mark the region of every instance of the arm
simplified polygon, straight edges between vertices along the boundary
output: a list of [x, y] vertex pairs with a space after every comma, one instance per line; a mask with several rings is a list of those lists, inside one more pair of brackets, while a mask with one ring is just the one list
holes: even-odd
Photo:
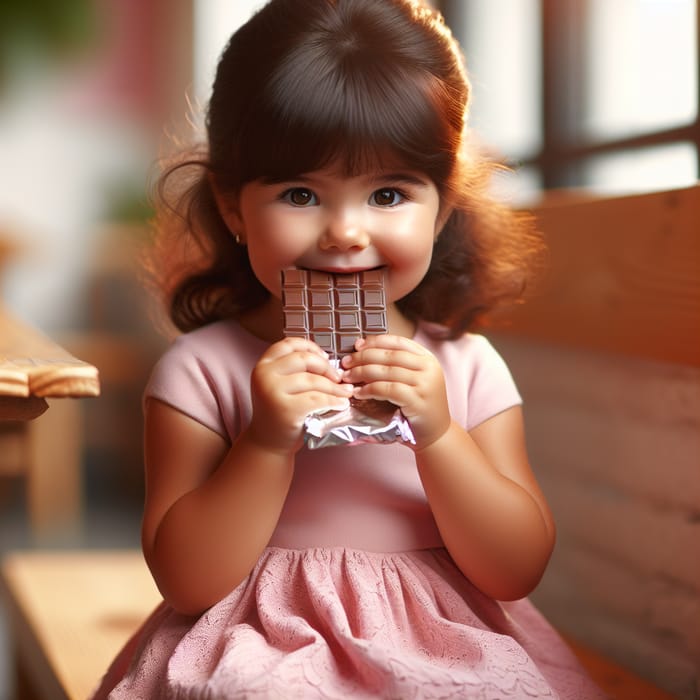
[[469, 433], [453, 422], [439, 439], [416, 453], [418, 469], [441, 534], [451, 555], [464, 574], [479, 588], [492, 597], [502, 600], [517, 599], [530, 593], [540, 580], [553, 549], [555, 533], [551, 513], [530, 469], [526, 453], [521, 408], [513, 407], [486, 421]]
[[347, 388], [340, 385], [339, 378], [317, 346], [299, 339], [289, 339], [275, 344], [261, 358], [251, 376], [253, 415], [250, 425], [231, 446], [220, 436], [173, 408], [153, 399], [147, 401], [145, 432], [146, 498], [142, 532], [144, 554], [155, 579], [166, 600], [181, 612], [196, 614], [220, 600], [246, 577], [265, 548], [276, 525], [291, 482], [295, 455], [302, 443], [301, 428], [306, 413], [324, 406], [340, 407], [347, 404]]
[[531, 471], [526, 452], [522, 415], [519, 407], [508, 409], [468, 432], [450, 419], [442, 371], [435, 357], [415, 342], [396, 336], [378, 336], [358, 343], [358, 352], [344, 362], [346, 380], [362, 385], [355, 391], [358, 397], [387, 399], [400, 406], [411, 424], [416, 440], [416, 462], [429, 502], [447, 549], [464, 575], [488, 595], [497, 599], [515, 599], [528, 594], [540, 579], [554, 545], [554, 526], [550, 511]]

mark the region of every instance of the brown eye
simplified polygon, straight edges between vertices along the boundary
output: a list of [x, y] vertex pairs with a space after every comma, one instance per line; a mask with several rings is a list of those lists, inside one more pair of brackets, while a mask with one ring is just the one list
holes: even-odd
[[389, 188], [384, 188], [378, 190], [373, 193], [371, 199], [373, 204], [380, 206], [392, 206], [398, 204], [402, 198], [400, 194], [397, 190]]
[[295, 206], [304, 207], [316, 203], [316, 198], [313, 192], [305, 188], [292, 188], [285, 193], [284, 198], [291, 204]]

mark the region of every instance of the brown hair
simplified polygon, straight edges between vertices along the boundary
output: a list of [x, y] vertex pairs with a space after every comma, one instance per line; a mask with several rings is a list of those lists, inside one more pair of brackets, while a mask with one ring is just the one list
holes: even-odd
[[419, 0], [272, 0], [235, 33], [220, 58], [207, 115], [207, 145], [186, 153], [165, 171], [158, 186], [158, 271], [173, 323], [184, 332], [216, 320], [236, 316], [261, 304], [269, 294], [252, 272], [245, 248], [237, 244], [218, 212], [210, 182], [235, 197], [245, 183], [261, 178], [285, 179], [320, 168], [339, 157], [351, 174], [381, 162], [383, 154], [429, 176], [452, 213], [435, 243], [430, 270], [417, 288], [396, 303], [406, 317], [440, 323], [450, 337], [457, 337], [500, 302], [517, 298], [523, 292], [528, 259], [539, 245], [529, 223], [487, 195], [492, 166], [478, 154], [469, 152], [465, 140], [469, 86], [459, 48], [439, 15]]

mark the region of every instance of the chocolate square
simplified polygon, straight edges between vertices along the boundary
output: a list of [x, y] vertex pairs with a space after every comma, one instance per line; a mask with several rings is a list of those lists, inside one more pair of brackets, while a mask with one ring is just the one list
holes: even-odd
[[387, 325], [384, 269], [379, 268], [371, 270], [349, 273], [333, 273], [295, 268], [289, 268], [282, 271], [282, 295], [284, 307], [284, 336], [305, 337], [314, 341], [335, 360], [353, 351], [356, 340], [367, 335], [387, 333]]

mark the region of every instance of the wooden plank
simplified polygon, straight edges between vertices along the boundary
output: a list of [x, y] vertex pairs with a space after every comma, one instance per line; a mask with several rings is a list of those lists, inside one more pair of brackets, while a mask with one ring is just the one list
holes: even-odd
[[[84, 700], [95, 687], [117, 652], [161, 599], [139, 551], [34, 552], [8, 554], [3, 564], [2, 579], [11, 614], [17, 650], [23, 656], [25, 668], [30, 663], [37, 687], [45, 693], [42, 697]], [[668, 700], [671, 696], [589, 648], [567, 637], [568, 642], [594, 680], [613, 698], [620, 700]]]
[[548, 270], [534, 296], [506, 316], [495, 321], [497, 330], [542, 341], [700, 367], [700, 185], [691, 188], [621, 197], [597, 198], [578, 196], [551, 197], [533, 210], [549, 248]]
[[37, 330], [19, 321], [0, 305], [0, 395], [12, 397], [87, 397], [99, 395], [99, 381], [97, 368], [74, 357], [64, 349]]
[[565, 641], [569, 644], [579, 660], [599, 686], [614, 700], [674, 700], [674, 696], [664, 691], [620, 666], [610, 661], [610, 659], [583, 645], [574, 639], [565, 637]]

